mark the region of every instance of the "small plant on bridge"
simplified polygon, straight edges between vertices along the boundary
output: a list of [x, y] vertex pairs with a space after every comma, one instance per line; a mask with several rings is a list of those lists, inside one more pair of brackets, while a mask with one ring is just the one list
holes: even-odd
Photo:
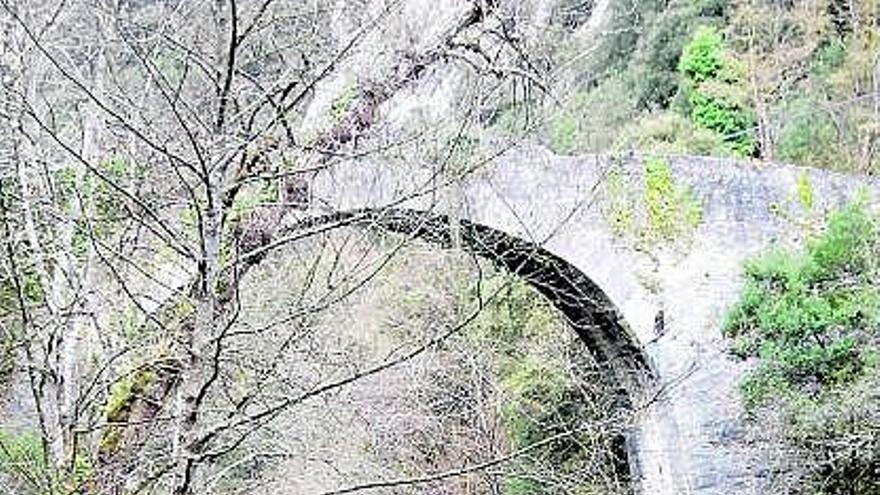
[[644, 199], [647, 210], [650, 230], [655, 235], [668, 240], [694, 229], [700, 223], [702, 216], [702, 209], [700, 204], [693, 196], [687, 187], [675, 184], [669, 164], [666, 160], [658, 158], [651, 158], [645, 164], [645, 188]]
[[[871, 431], [880, 415], [874, 385], [878, 379], [878, 352], [880, 340], [880, 232], [877, 221], [862, 203], [855, 203], [831, 215], [824, 231], [810, 239], [803, 250], [774, 249], [746, 264], [746, 283], [739, 301], [727, 315], [723, 330], [733, 339], [733, 353], [740, 357], [756, 359], [757, 365], [741, 384], [744, 398], [749, 409], [778, 408], [787, 419], [783, 427], [789, 439], [820, 466], [825, 486], [843, 489], [856, 481], [849, 475], [860, 472], [857, 479], [871, 483], [880, 482], [867, 466], [880, 462], [880, 439]], [[861, 399], [857, 408], [845, 411], [834, 405], [847, 395], [859, 395]], [[832, 489], [829, 493], [876, 493]], [[866, 444], [853, 444], [859, 438], [868, 439]]]
[[644, 180], [643, 189], [640, 195], [634, 194], [619, 169], [613, 169], [606, 179], [605, 212], [607, 220], [616, 234], [623, 237], [632, 237], [639, 248], [648, 248], [660, 242], [670, 242], [688, 236], [698, 227], [702, 220], [702, 206], [687, 186], [677, 184], [673, 178], [671, 169], [667, 160], [657, 157], [646, 160], [644, 167]]
[[804, 170], [799, 174], [795, 189], [782, 203], [770, 203], [770, 212], [784, 221], [803, 231], [806, 236], [814, 236], [823, 230], [826, 218], [823, 211], [819, 208], [812, 182], [808, 173]]

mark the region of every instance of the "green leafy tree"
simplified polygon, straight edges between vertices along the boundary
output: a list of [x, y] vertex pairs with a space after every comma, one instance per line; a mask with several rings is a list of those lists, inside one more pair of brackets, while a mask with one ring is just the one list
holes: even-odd
[[[753, 415], [760, 412], [760, 430], [785, 450], [777, 469], [792, 472], [795, 482], [786, 481], [787, 489], [796, 484], [798, 493], [837, 494], [876, 494], [880, 481], [875, 467], [880, 460], [880, 438], [875, 434], [880, 414], [877, 392], [880, 379], [878, 348], [880, 333], [880, 288], [878, 284], [880, 235], [876, 218], [859, 202], [832, 214], [824, 231], [811, 239], [803, 250], [776, 249], [746, 264], [746, 284], [740, 299], [727, 316], [724, 330], [734, 339], [733, 352], [740, 357], [754, 359], [757, 365], [741, 384], [745, 400]], [[798, 194], [804, 206], [814, 203], [811, 191], [801, 184]]]
[[697, 29], [690, 42], [685, 48], [678, 66], [691, 118], [698, 126], [719, 133], [733, 152], [741, 156], [750, 156], [755, 148], [753, 129], [754, 118], [745, 98], [739, 67], [735, 64], [726, 51], [722, 34], [714, 27], [704, 26]]
[[876, 258], [880, 241], [875, 220], [861, 204], [854, 204], [832, 215], [825, 231], [809, 242], [804, 252], [775, 250], [750, 262], [746, 267], [747, 283], [740, 301], [727, 316], [725, 327], [727, 334], [735, 338], [735, 353], [740, 357], [759, 357], [760, 367], [743, 383], [748, 403], [756, 404], [781, 391], [810, 391], [816, 384], [829, 386], [853, 379], [863, 371], [880, 326], [880, 289], [875, 282], [878, 269]]
[[707, 25], [721, 25], [729, 4], [729, 0], [679, 0], [670, 2], [662, 10], [658, 10], [650, 26], [640, 38], [631, 62], [631, 84], [640, 107], [651, 110], [668, 108], [673, 102], [680, 85], [680, 76], [677, 65], [688, 42], [696, 27]]

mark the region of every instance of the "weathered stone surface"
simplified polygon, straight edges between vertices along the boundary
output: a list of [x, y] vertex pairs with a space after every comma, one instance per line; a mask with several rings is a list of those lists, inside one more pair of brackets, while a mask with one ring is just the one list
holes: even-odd
[[[632, 157], [616, 166], [608, 156], [560, 157], [538, 146], [510, 152], [465, 178], [452, 180], [428, 170], [401, 170], [367, 162], [346, 163], [322, 173], [314, 185], [315, 202], [321, 210], [337, 212], [362, 208], [392, 207], [429, 211], [462, 219], [529, 241], [571, 264], [601, 288], [620, 311], [636, 340], [656, 367], [658, 399], [640, 413], [640, 428], [631, 441], [632, 467], [640, 478], [644, 494], [761, 494], [768, 474], [759, 450], [743, 441], [742, 410], [737, 385], [747, 365], [730, 358], [720, 328], [724, 312], [734, 302], [741, 286], [742, 261], [774, 242], [797, 242], [802, 229], [775, 210], [781, 209], [796, 217], [803, 213], [796, 194], [799, 177], [807, 176], [814, 192], [814, 212], [833, 208], [856, 196], [859, 190], [877, 191], [877, 184], [867, 179], [790, 166], [761, 164], [713, 158], [671, 157], [669, 161], [675, 180], [688, 185], [703, 206], [703, 220], [689, 240], [639, 251], [613, 234], [603, 211], [602, 185], [614, 165], [632, 182], [638, 185], [643, 169], [640, 157]], [[656, 333], [656, 317], [663, 310], [663, 334]]]

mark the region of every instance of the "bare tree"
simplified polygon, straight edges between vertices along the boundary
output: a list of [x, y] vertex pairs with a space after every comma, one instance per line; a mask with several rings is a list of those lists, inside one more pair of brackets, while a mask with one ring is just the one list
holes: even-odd
[[[155, 487], [176, 494], [193, 494], [203, 486], [203, 467], [226, 457], [289, 408], [408, 361], [455, 334], [470, 318], [377, 365], [306, 388], [292, 380], [273, 383], [283, 354], [299, 333], [280, 335], [269, 365], [252, 369], [248, 387], [233, 387], [240, 340], [263, 339], [270, 330], [242, 330], [240, 321], [243, 279], [274, 251], [297, 240], [313, 238], [352, 222], [315, 226], [293, 233], [285, 226], [309, 200], [309, 177], [336, 161], [409, 149], [428, 132], [383, 136], [382, 108], [441, 65], [453, 64], [476, 77], [469, 106], [460, 110], [472, 119], [482, 103], [512, 78], [543, 90], [543, 66], [526, 55], [517, 34], [518, 11], [495, 1], [450, 1], [426, 32], [409, 32], [391, 54], [369, 49], [397, 38], [406, 2], [366, 2], [360, 12], [348, 12], [354, 5], [294, 0], [183, 2], [105, 0], [48, 2], [0, 0], [3, 43], [1, 55], [3, 137], [12, 152], [0, 170], [4, 238], [2, 319], [5, 338], [13, 342], [28, 382], [45, 455], [42, 478], [30, 480], [39, 492], [135, 493]], [[323, 287], [307, 275], [300, 302], [283, 321], [307, 327], [308, 319], [351, 295], [385, 264], [331, 269]], [[465, 126], [454, 125], [450, 142], [458, 142]], [[356, 66], [354, 81], [342, 76]], [[277, 396], [283, 384], [289, 395]]]
[[782, 4], [760, 0], [746, 0], [737, 2], [730, 33], [736, 51], [740, 54], [745, 71], [751, 100], [756, 112], [758, 144], [761, 157], [773, 160], [774, 143], [771, 107], [785, 95], [809, 73], [810, 58], [820, 46], [823, 36], [830, 24], [825, 2], [801, 1]]

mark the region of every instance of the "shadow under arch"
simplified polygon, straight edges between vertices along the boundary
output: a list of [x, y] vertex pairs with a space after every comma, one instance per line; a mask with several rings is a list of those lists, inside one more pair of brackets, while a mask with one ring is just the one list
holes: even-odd
[[447, 215], [402, 208], [365, 208], [314, 216], [296, 223], [285, 230], [321, 229], [325, 225], [374, 228], [414, 237], [445, 247], [451, 247], [455, 238], [465, 250], [487, 259], [522, 279], [548, 299], [551, 304], [564, 315], [567, 322], [588, 348], [600, 367], [612, 373], [614, 383], [628, 406], [633, 405], [655, 379], [656, 374], [650, 360], [614, 304], [601, 288], [574, 265], [534, 243], [492, 228], [460, 218], [456, 229]]

